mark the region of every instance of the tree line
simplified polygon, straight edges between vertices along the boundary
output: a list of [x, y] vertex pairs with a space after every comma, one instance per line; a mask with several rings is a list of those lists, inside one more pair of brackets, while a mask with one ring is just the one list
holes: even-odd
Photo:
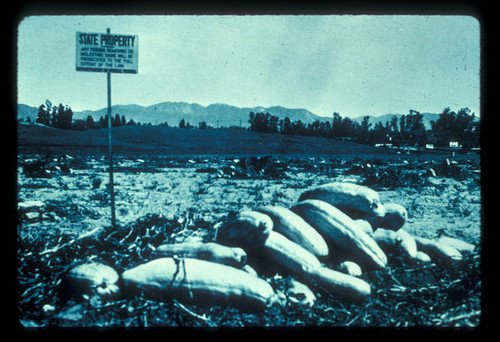
[[[89, 114], [86, 119], [77, 119], [73, 120], [73, 110], [67, 105], [63, 105], [61, 102], [58, 106], [54, 106], [48, 99], [46, 102], [38, 107], [38, 113], [35, 122], [48, 126], [61, 129], [80, 130], [108, 128], [108, 120], [107, 116], [102, 116], [96, 120]], [[140, 124], [131, 119], [127, 121], [124, 115], [115, 114], [117, 115], [111, 117], [111, 121], [112, 127], [125, 126]], [[28, 116], [27, 122], [31, 122], [31, 120]]]
[[323, 121], [317, 120], [307, 124], [300, 120], [292, 121], [287, 117], [282, 119], [268, 113], [258, 113], [250, 112], [248, 121], [250, 125], [249, 130], [257, 132], [305, 136], [314, 136], [348, 140], [364, 144], [391, 144], [395, 146], [423, 146], [430, 144], [437, 146], [449, 146], [450, 141], [458, 142], [463, 148], [479, 147], [479, 122], [469, 108], [462, 108], [457, 113], [446, 107], [436, 121], [431, 121], [431, 129], [426, 129], [423, 121], [424, 115], [414, 109], [399, 117], [394, 116], [391, 120], [384, 123], [380, 122], [373, 124], [369, 121], [370, 117], [365, 115], [360, 123], [347, 117], [341, 117], [339, 113], [334, 112], [332, 119]]
[[[249, 113], [248, 130], [256, 132], [303, 136], [313, 136], [347, 140], [365, 144], [391, 144], [395, 146], [424, 146], [429, 143], [438, 146], [449, 146], [450, 141], [458, 142], [463, 148], [479, 147], [479, 122], [469, 108], [462, 108], [457, 113], [446, 107], [436, 121], [431, 121], [431, 129], [426, 129], [423, 122], [424, 115], [415, 110], [409, 110], [408, 114], [401, 115], [399, 118], [395, 116], [389, 121], [372, 124], [369, 116], [364, 116], [361, 122], [342, 116], [338, 113], [334, 112], [331, 120], [317, 120], [307, 124], [301, 120], [291, 121], [289, 117], [282, 119], [269, 113]], [[81, 119], [73, 120], [73, 112], [69, 106], [61, 104], [55, 106], [47, 99], [38, 109], [38, 115], [34, 122], [61, 129], [82, 130], [108, 128], [108, 116], [102, 116], [96, 121], [90, 114], [85, 120]], [[115, 114], [111, 119], [112, 127], [136, 125], [142, 124], [131, 119], [127, 121], [124, 115]], [[178, 128], [196, 128], [184, 119], [179, 122]], [[210, 129], [214, 128], [203, 121], [198, 124], [198, 129]], [[168, 122], [162, 122], [159, 126], [168, 126]]]

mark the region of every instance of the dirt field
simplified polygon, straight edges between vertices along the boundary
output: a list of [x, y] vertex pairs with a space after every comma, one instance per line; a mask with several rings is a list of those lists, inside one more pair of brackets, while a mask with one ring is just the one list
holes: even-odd
[[[102, 156], [53, 155], [48, 157], [36, 155], [20, 155], [18, 171], [18, 202], [39, 201], [43, 203], [40, 216], [20, 212], [18, 227], [19, 287], [20, 319], [23, 326], [67, 325], [72, 326], [101, 326], [116, 325], [149, 326], [153, 325], [182, 326], [232, 326], [357, 325], [364, 326], [415, 325], [477, 326], [480, 319], [479, 253], [481, 238], [481, 188], [478, 156], [472, 155], [459, 158], [433, 158], [406, 156], [367, 159], [354, 156], [316, 157], [278, 156], [274, 157], [210, 156], [115, 156], [115, 194], [117, 223], [123, 229], [144, 225], [165, 227], [175, 222], [183, 226], [168, 237], [173, 243], [191, 239], [207, 241], [213, 239], [215, 226], [231, 213], [270, 204], [288, 207], [296, 203], [301, 192], [306, 188], [335, 180], [365, 184], [378, 191], [383, 202], [395, 202], [407, 207], [409, 219], [404, 227], [409, 233], [434, 239], [443, 235], [461, 239], [477, 246], [471, 262], [458, 271], [448, 272], [436, 266], [433, 275], [440, 274], [452, 284], [463, 282], [464, 273], [474, 271], [475, 283], [465, 288], [461, 297], [450, 302], [439, 290], [419, 304], [407, 298], [398, 297], [399, 309], [395, 310], [381, 306], [384, 297], [376, 297], [367, 305], [359, 307], [346, 306], [327, 296], [320, 300], [317, 309], [276, 315], [272, 310], [262, 314], [237, 313], [237, 319], [230, 319], [234, 309], [213, 308], [202, 312], [212, 320], [201, 320], [173, 305], [144, 301], [119, 301], [115, 307], [93, 308], [61, 300], [56, 290], [42, 287], [33, 288], [41, 278], [57, 283], [60, 278], [48, 269], [60, 271], [76, 260], [90, 257], [112, 263], [119, 271], [135, 262], [117, 263], [118, 257], [98, 255], [98, 249], [68, 253], [55, 259], [37, 258], [36, 254], [61, 245], [75, 237], [110, 225], [108, 160]], [[394, 266], [392, 276], [400, 274], [401, 269]], [[429, 304], [431, 300], [436, 300], [435, 311]], [[124, 244], [124, 255], [132, 250]], [[377, 286], [377, 281], [371, 278], [372, 283]], [[166, 313], [154, 316], [161, 310]]]

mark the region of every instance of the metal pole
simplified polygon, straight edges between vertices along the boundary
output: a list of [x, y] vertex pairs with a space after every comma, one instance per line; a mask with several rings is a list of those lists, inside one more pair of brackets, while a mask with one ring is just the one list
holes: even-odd
[[[111, 72], [109, 68], [107, 70], [107, 91], [108, 113], [108, 136], [109, 158], [109, 163], [110, 185], [111, 209], [111, 223], [113, 229], [115, 226], [115, 208], [114, 191], [113, 168], [112, 142], [112, 125], [111, 102]], [[110, 35], [110, 28], [107, 28], [107, 34]]]

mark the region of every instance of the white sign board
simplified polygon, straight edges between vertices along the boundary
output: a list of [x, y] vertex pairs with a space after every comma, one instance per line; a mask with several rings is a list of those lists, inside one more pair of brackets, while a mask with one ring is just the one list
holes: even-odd
[[132, 35], [114, 34], [98, 33], [76, 32], [76, 71], [105, 72], [109, 71], [115, 73], [138, 73], [138, 35]]

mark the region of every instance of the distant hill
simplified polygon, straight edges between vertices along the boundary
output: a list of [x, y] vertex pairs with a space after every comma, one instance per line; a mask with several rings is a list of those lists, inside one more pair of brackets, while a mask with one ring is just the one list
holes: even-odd
[[[169, 126], [177, 126], [182, 119], [194, 126], [198, 126], [199, 122], [205, 121], [209, 125], [213, 127], [248, 127], [249, 112], [260, 112], [269, 113], [283, 119], [288, 116], [292, 122], [299, 120], [307, 124], [318, 120], [322, 121], [331, 120], [331, 117], [326, 117], [315, 114], [306, 109], [293, 109], [279, 106], [265, 107], [238, 107], [220, 103], [203, 106], [197, 103], [175, 102], [163, 102], [149, 106], [143, 106], [135, 104], [112, 106], [112, 115], [124, 115], [127, 121], [133, 118], [134, 122], [157, 124], [167, 122]], [[18, 104], [17, 118], [26, 120], [28, 116], [33, 121], [37, 118], [38, 107], [33, 107], [22, 104]], [[97, 110], [87, 110], [74, 113], [73, 119], [84, 119], [90, 115], [96, 120], [107, 115], [107, 107]], [[386, 114], [377, 116], [370, 115], [370, 121], [374, 126], [378, 121], [384, 124], [395, 116], [399, 117], [403, 114]], [[427, 129], [431, 128], [430, 122], [439, 118], [439, 114], [429, 113], [422, 113], [424, 117], [424, 124]], [[362, 122], [364, 115], [351, 119], [357, 121]]]
[[35, 120], [38, 114], [38, 109], [37, 107], [33, 107], [23, 104], [18, 104], [17, 107], [17, 120], [21, 119], [25, 120], [29, 117], [31, 121]]

